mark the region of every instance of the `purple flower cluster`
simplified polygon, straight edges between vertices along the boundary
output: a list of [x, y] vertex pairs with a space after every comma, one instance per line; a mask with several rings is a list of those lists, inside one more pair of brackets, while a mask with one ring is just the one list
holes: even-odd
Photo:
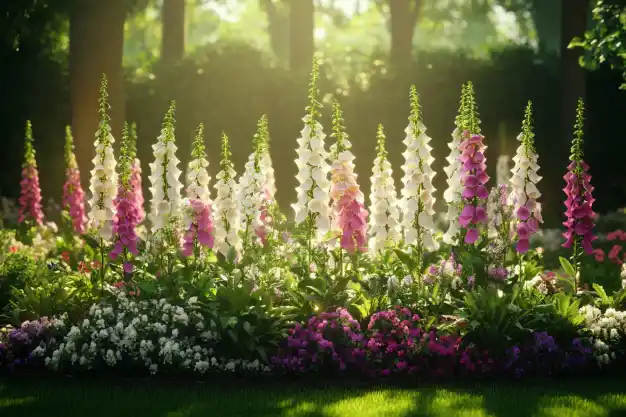
[[[138, 256], [136, 227], [139, 219], [137, 208], [135, 204], [135, 198], [131, 189], [120, 185], [117, 195], [115, 199], [116, 214], [113, 225], [113, 232], [115, 236], [115, 243], [109, 255], [112, 260], [116, 260], [120, 255], [127, 252]], [[133, 270], [133, 264], [125, 257], [125, 261], [123, 266], [125, 273], [131, 273]]]
[[516, 377], [520, 377], [526, 374], [536, 374], [551, 375], [555, 373], [583, 367], [591, 364], [593, 356], [591, 347], [578, 338], [573, 339], [569, 348], [565, 349], [557, 344], [553, 336], [551, 336], [546, 332], [533, 332], [531, 340], [520, 346], [516, 345], [508, 349], [506, 353], [506, 358], [501, 369], [506, 372], [512, 372]]
[[539, 374], [548, 375], [591, 364], [592, 349], [580, 339], [574, 339], [567, 349], [558, 346], [553, 337], [544, 332], [535, 332], [529, 339], [502, 352], [491, 353], [472, 344], [463, 344], [462, 338], [455, 334], [444, 334], [435, 328], [425, 329], [419, 315], [398, 306], [391, 310], [379, 312], [372, 316], [366, 329], [362, 329], [346, 310], [340, 308], [334, 313], [323, 313], [310, 319], [305, 326], [297, 324], [291, 331], [285, 347], [271, 360], [277, 369], [300, 373], [315, 371], [349, 371], [374, 377], [384, 377], [397, 374], [443, 377], [461, 374], [472, 375], [513, 373], [517, 376], [528, 374]]
[[487, 212], [485, 206], [489, 194], [485, 186], [490, 177], [486, 174], [486, 159], [484, 154], [485, 146], [483, 143], [483, 136], [478, 134], [471, 134], [467, 130], [462, 133], [464, 138], [459, 147], [461, 152], [459, 159], [462, 164], [461, 173], [461, 178], [463, 186], [462, 197], [465, 204], [459, 217], [459, 222], [460, 226], [466, 229], [464, 241], [468, 244], [473, 244], [479, 238], [479, 233], [478, 226], [482, 223], [486, 223], [487, 219]]
[[596, 238], [593, 233], [594, 221], [595, 214], [592, 209], [592, 205], [595, 200], [592, 196], [592, 192], [594, 188], [590, 183], [591, 177], [588, 172], [589, 167], [583, 160], [571, 162], [568, 167], [568, 172], [564, 177], [567, 186], [563, 189], [567, 197], [565, 202], [566, 210], [566, 220], [563, 224], [567, 229], [563, 235], [566, 240], [562, 247], [570, 248], [574, 242], [579, 242], [581, 246], [587, 254], [593, 253], [592, 243]]
[[449, 374], [455, 367], [460, 338], [454, 335], [441, 335], [434, 329], [422, 330], [420, 317], [406, 308], [396, 307], [392, 310], [376, 313], [371, 318], [367, 329], [361, 330], [359, 325], [345, 309], [339, 309], [333, 313], [325, 313], [312, 317], [304, 327], [297, 324], [292, 331], [284, 350], [271, 361], [279, 369], [301, 373], [309, 371], [344, 371], [348, 370], [371, 376], [388, 376], [392, 374], [424, 372], [437, 376]]
[[462, 264], [456, 262], [455, 256], [451, 252], [449, 259], [442, 259], [439, 264], [431, 264], [423, 276], [423, 280], [424, 284], [429, 285], [433, 284], [435, 282], [445, 281], [449, 283], [456, 277], [460, 277], [462, 273]]
[[16, 366], [29, 364], [30, 366], [41, 365], [41, 359], [33, 357], [33, 351], [38, 347], [44, 347], [54, 341], [55, 334], [54, 329], [55, 319], [50, 320], [45, 316], [37, 320], [25, 321], [18, 329], [10, 329], [5, 333], [0, 333], [0, 367], [6, 366], [11, 370]]
[[371, 367], [382, 376], [387, 376], [394, 372], [403, 372], [414, 373], [419, 369], [414, 365], [409, 366], [410, 358], [416, 350], [424, 332], [419, 326], [420, 317], [412, 312], [407, 308], [385, 311], [374, 314], [371, 318], [368, 327], [369, 338], [366, 343], [367, 359]]
[[466, 374], [511, 373], [517, 378], [527, 375], [550, 375], [584, 367], [593, 364], [593, 355], [591, 347], [578, 338], [573, 340], [569, 347], [565, 349], [557, 344], [554, 338], [546, 332], [534, 332], [529, 339], [520, 344], [509, 347], [503, 355], [492, 356], [488, 350], [482, 350], [468, 346], [462, 351], [460, 361], [463, 370]]
[[290, 330], [290, 335], [287, 341], [286, 354], [273, 357], [271, 362], [276, 366], [294, 372], [304, 372], [314, 370], [322, 370], [341, 371], [345, 370], [348, 364], [356, 362], [359, 358], [364, 359], [365, 353], [362, 348], [364, 335], [360, 332], [360, 325], [345, 309], [339, 308], [334, 313], [324, 313], [311, 317], [305, 325], [296, 324], [294, 328]]
[[507, 269], [506, 268], [501, 266], [497, 267], [496, 266], [492, 266], [487, 269], [487, 273], [489, 277], [495, 280], [500, 281], [505, 281], [509, 274]]
[[191, 200], [190, 203], [193, 213], [191, 222], [188, 229], [183, 236], [183, 243], [182, 252], [184, 256], [190, 256], [193, 254], [194, 246], [196, 239], [199, 244], [208, 248], [212, 248], [214, 244], [213, 225], [210, 205], [198, 200]]

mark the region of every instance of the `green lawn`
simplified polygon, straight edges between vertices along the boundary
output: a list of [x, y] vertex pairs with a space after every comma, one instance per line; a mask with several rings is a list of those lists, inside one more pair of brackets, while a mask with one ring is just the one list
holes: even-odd
[[334, 388], [330, 385], [313, 387], [300, 387], [299, 383], [245, 386], [210, 384], [161, 384], [143, 381], [131, 382], [121, 379], [119, 384], [98, 382], [54, 381], [0, 380], [0, 416], [5, 417], [101, 417], [203, 417], [226, 416], [257, 417], [274, 416], [297, 417], [407, 417], [411, 416], [446, 417], [609, 417], [626, 416], [626, 381], [613, 378], [570, 381], [547, 381], [515, 384], [487, 383], [459, 388], [448, 386], [413, 389], [380, 387], [376, 388]]

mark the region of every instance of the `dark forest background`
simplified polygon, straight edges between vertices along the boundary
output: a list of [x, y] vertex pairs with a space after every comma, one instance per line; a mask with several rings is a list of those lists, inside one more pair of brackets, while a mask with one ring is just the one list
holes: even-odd
[[[399, 178], [403, 137], [408, 115], [408, 87], [414, 82], [421, 96], [425, 121], [435, 149], [436, 186], [441, 191], [445, 184], [442, 168], [463, 82], [470, 80], [475, 84], [491, 170], [495, 182], [495, 162], [500, 153], [513, 156], [526, 102], [533, 99], [535, 107], [536, 144], [539, 151], [546, 218], [552, 226], [559, 222], [563, 184], [577, 96], [587, 100], [586, 153], [596, 188], [597, 210], [604, 213], [626, 205], [625, 120], [626, 92], [619, 90], [623, 75], [602, 65], [591, 73], [579, 65], [582, 48], [567, 48], [573, 38], [594, 29], [592, 0], [94, 0], [4, 0], [0, 2], [0, 196], [18, 196], [25, 120], [32, 119], [44, 198], [60, 199], [64, 168], [63, 155], [64, 125], [72, 125], [84, 183], [90, 170], [97, 119], [97, 97], [101, 73], [108, 74], [113, 132], [118, 139], [124, 120], [138, 122], [140, 155], [145, 173], [152, 158], [150, 145], [156, 140], [168, 100], [177, 100], [177, 138], [182, 162], [186, 162], [196, 125], [204, 121], [212, 176], [217, 172], [220, 131], [226, 131], [232, 140], [236, 169], [241, 170], [249, 152], [256, 121], [264, 112], [269, 115], [273, 157], [277, 173], [278, 199], [287, 213], [294, 198], [295, 147], [307, 98], [307, 76], [314, 53], [321, 57], [323, 75], [320, 87], [324, 103], [338, 95], [344, 108], [346, 123], [353, 145], [361, 185], [367, 193], [378, 122], [385, 125], [392, 163]], [[325, 126], [329, 128], [329, 105], [325, 106]]]

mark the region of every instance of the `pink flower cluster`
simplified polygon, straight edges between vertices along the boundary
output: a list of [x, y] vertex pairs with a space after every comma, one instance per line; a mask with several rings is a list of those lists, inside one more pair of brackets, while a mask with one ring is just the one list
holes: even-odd
[[332, 168], [331, 187], [331, 197], [334, 201], [333, 208], [336, 224], [341, 230], [341, 236], [340, 243], [341, 247], [351, 254], [357, 251], [363, 252], [367, 252], [367, 220], [368, 212], [365, 208], [363, 201], [363, 195], [357, 183], [355, 174], [343, 163], [335, 163]]
[[595, 214], [592, 209], [592, 205], [595, 200], [592, 196], [593, 187], [590, 182], [591, 177], [588, 172], [589, 166], [583, 161], [578, 162], [574, 161], [569, 164], [567, 173], [564, 177], [567, 186], [563, 189], [567, 197], [565, 202], [566, 210], [566, 221], [562, 223], [567, 229], [563, 235], [566, 240], [562, 247], [570, 248], [574, 242], [579, 242], [587, 254], [593, 253], [592, 243], [596, 238], [593, 233], [594, 221]]
[[[113, 222], [113, 232], [116, 239], [112, 250], [109, 255], [112, 260], [116, 260], [125, 250], [134, 255], [138, 255], [136, 228], [138, 224], [138, 210], [135, 204], [135, 198], [131, 189], [127, 189], [121, 184], [115, 199], [116, 215]], [[133, 271], [133, 265], [126, 258], [123, 267], [125, 272], [130, 273]]]
[[517, 253], [526, 253], [530, 247], [530, 240], [531, 236], [539, 231], [539, 223], [543, 221], [541, 214], [541, 208], [535, 199], [529, 197], [526, 203], [518, 208], [516, 212], [516, 215], [519, 221], [516, 228], [518, 240], [516, 247]]
[[85, 195], [80, 182], [80, 170], [76, 167], [68, 167], [66, 170], [66, 181], [63, 186], [63, 207], [67, 210], [69, 215], [72, 220], [72, 226], [75, 232], [82, 235], [85, 231], [86, 217], [85, 212], [84, 201]]
[[194, 244], [197, 238], [198, 244], [210, 248], [212, 248], [214, 244], [213, 227], [210, 204], [206, 204], [199, 200], [191, 200], [190, 205], [193, 212], [192, 216], [192, 220], [188, 229], [183, 236], [183, 243], [182, 252], [184, 256], [192, 256], [194, 249]]
[[138, 158], [135, 158], [131, 166], [131, 173], [129, 181], [130, 187], [132, 191], [134, 200], [134, 204], [137, 210], [138, 224], [142, 222], [145, 218], [144, 201], [142, 185], [142, 175], [141, 164]]
[[463, 132], [463, 140], [459, 146], [461, 153], [459, 159], [462, 164], [461, 171], [461, 178], [463, 186], [462, 197], [465, 204], [459, 217], [459, 222], [460, 226], [466, 229], [465, 239], [465, 243], [470, 244], [475, 243], [479, 236], [479, 232], [478, 227], [480, 223], [486, 223], [487, 219], [487, 212], [485, 206], [489, 194], [485, 186], [490, 177], [486, 173], [486, 159], [484, 155], [485, 146], [483, 143], [483, 136], [476, 134], [472, 135], [467, 130]]
[[28, 218], [32, 220], [40, 226], [43, 222], [43, 215], [41, 203], [41, 192], [37, 167], [28, 160], [22, 170], [22, 179], [20, 183], [19, 212], [18, 222], [22, 223]]

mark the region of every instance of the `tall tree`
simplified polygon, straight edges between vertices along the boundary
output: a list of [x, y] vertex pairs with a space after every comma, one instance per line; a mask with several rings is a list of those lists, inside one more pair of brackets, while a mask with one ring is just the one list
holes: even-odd
[[315, 8], [313, 0], [290, 0], [289, 33], [289, 58], [291, 70], [297, 73], [307, 72], [310, 68], [314, 52], [314, 22]]
[[573, 49], [567, 48], [574, 37], [583, 37], [587, 27], [590, 4], [590, 0], [562, 0], [561, 21], [561, 59], [560, 63], [561, 83], [561, 97], [562, 101], [561, 116], [561, 128], [565, 139], [569, 140], [571, 134], [574, 117], [576, 115], [577, 101], [579, 97], [585, 97], [586, 89], [586, 75], [584, 69], [580, 67], [579, 62], [581, 54], [581, 50], [577, 48]]
[[101, 77], [104, 72], [108, 78], [111, 125], [113, 136], [120, 137], [125, 117], [124, 79], [122, 62], [123, 56], [124, 26], [127, 10], [127, 0], [81, 0], [74, 2], [70, 17], [70, 88], [72, 119], [72, 129], [74, 134], [76, 154], [83, 175], [89, 172], [88, 168], [93, 154], [94, 136], [99, 124], [98, 105], [98, 97]]
[[287, 63], [289, 55], [289, 27], [290, 29], [289, 19], [288, 6], [284, 0], [260, 0], [260, 7], [266, 12], [268, 23], [268, 33], [271, 47], [277, 59], [282, 63]]
[[417, 22], [423, 7], [423, 0], [388, 0], [390, 18], [389, 20], [391, 40], [390, 60], [390, 64], [393, 70], [401, 71], [410, 65], [412, 58], [413, 36]]
[[174, 65], [183, 59], [185, 51], [186, 28], [185, 21], [185, 0], [163, 0], [162, 13], [162, 34], [161, 57], [161, 63], [167, 67]]

